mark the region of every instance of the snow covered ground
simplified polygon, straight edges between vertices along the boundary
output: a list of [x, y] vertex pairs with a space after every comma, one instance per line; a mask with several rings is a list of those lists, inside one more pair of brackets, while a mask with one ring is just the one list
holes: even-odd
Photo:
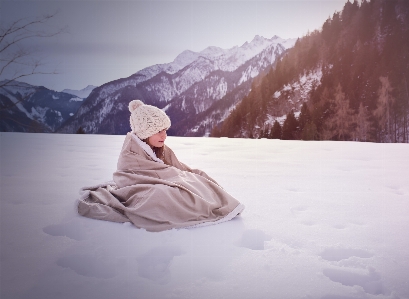
[[85, 218], [76, 214], [75, 203], [80, 187], [97, 184], [111, 179], [124, 136], [1, 133], [1, 298], [70, 298], [120, 298], [252, 298], [348, 299], [357, 298], [409, 298], [409, 145], [342, 142], [309, 142], [295, 141], [169, 137], [167, 143], [182, 161], [193, 167], [203, 169], [247, 207], [242, 215], [227, 223], [202, 228], [175, 230], [153, 233], [125, 224], [112, 223]]

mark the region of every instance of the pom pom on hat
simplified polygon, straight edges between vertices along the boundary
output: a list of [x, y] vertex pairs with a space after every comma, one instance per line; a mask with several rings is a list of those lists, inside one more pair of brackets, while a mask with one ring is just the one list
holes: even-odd
[[131, 113], [136, 109], [142, 105], [144, 105], [142, 101], [138, 100], [134, 100], [130, 102], [128, 108], [129, 106], [129, 110]]
[[171, 122], [168, 116], [160, 109], [154, 106], [149, 105], [145, 105], [142, 101], [138, 100], [134, 100], [129, 103], [128, 108], [131, 113], [130, 120], [130, 125], [132, 129], [132, 132], [136, 134], [139, 139], [143, 140], [165, 129], [167, 129], [171, 126]]

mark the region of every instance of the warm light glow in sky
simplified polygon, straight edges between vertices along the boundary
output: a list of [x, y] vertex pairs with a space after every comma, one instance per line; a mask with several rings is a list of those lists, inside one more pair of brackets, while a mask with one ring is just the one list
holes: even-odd
[[251, 41], [256, 34], [270, 39], [275, 35], [285, 38], [301, 37], [309, 31], [320, 29], [324, 21], [336, 11], [342, 10], [346, 0], [229, 1], [196, 1], [192, 0], [178, 1], [54, 1], [10, 1], [0, 0], [0, 22], [7, 23], [20, 17], [33, 17], [58, 10], [58, 16], [48, 24], [50, 29], [67, 26], [69, 32], [51, 39], [33, 40], [29, 46], [34, 49], [48, 66], [58, 71], [59, 75], [46, 75], [27, 78], [26, 82], [60, 91], [65, 88], [81, 89], [90, 84], [100, 85], [116, 79], [127, 77], [148, 66], [171, 62], [184, 50], [201, 51], [210, 45], [227, 49]]

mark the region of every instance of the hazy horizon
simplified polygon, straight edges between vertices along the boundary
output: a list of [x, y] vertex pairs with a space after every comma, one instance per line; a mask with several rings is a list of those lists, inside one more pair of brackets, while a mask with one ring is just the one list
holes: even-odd
[[[171, 62], [184, 50], [199, 52], [210, 46], [215, 46], [226, 49], [249, 42], [257, 35], [270, 38], [276, 35], [284, 39], [301, 37], [310, 32], [321, 28], [323, 22], [335, 12], [342, 9], [347, 0], [249, 1], [120, 1], [1, 1], [1, 24], [7, 24], [19, 18], [35, 17], [48, 13], [58, 12], [56, 16], [43, 28], [50, 30], [66, 27], [68, 32], [46, 39], [34, 39], [24, 45], [36, 51], [35, 58], [40, 57], [44, 64], [44, 70], [55, 70], [58, 74], [26, 77], [23, 81], [35, 85], [42, 85], [50, 89], [60, 91], [64, 89], [82, 89], [89, 85], [99, 86], [110, 81], [129, 76], [144, 68], [152, 65]], [[0, 80], [7, 78], [8, 73], [1, 75]]]

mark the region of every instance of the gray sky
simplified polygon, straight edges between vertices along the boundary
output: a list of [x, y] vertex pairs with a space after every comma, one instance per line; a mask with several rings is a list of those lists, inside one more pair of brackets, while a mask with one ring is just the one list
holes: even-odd
[[275, 35], [285, 38], [301, 37], [309, 31], [320, 29], [324, 21], [336, 11], [340, 11], [348, 0], [285, 0], [206, 1], [189, 0], [179, 1], [126, 1], [122, 0], [110, 1], [95, 0], [91, 1], [58, 0], [50, 1], [40, 1], [0, 0], [0, 22], [6, 24], [21, 17], [33, 17], [58, 11], [57, 16], [47, 24], [46, 30], [67, 27], [68, 32], [49, 39], [32, 40], [27, 44], [44, 63], [44, 68], [58, 71], [57, 75], [30, 76], [25, 81], [30, 84], [41, 85], [59, 91], [65, 88], [81, 89], [90, 84], [97, 86], [116, 79], [127, 77], [150, 65], [170, 62], [184, 50], [200, 51], [209, 46], [216, 46], [226, 49], [249, 42], [257, 35], [270, 38]]

